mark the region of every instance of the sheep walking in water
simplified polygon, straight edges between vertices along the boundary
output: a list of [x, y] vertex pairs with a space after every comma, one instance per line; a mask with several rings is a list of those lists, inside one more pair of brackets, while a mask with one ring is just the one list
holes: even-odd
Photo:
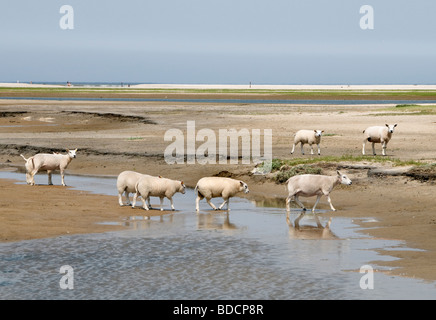
[[[117, 178], [118, 201], [120, 206], [125, 206], [122, 199], [122, 195], [124, 192], [126, 199], [126, 204], [127, 206], [131, 205], [129, 197], [129, 193], [135, 193], [135, 187], [140, 178], [144, 176], [149, 176], [144, 174], [133, 171], [128, 171], [128, 170], [120, 173]], [[151, 207], [150, 202], [150, 198], [147, 199], [149, 207]]]
[[337, 171], [337, 175], [332, 176], [322, 175], [310, 175], [312, 174], [298, 175], [294, 176], [287, 180], [287, 185], [288, 195], [286, 202], [287, 211], [290, 211], [290, 200], [294, 197], [296, 203], [304, 210], [306, 209], [299, 199], [299, 196], [307, 197], [318, 196], [312, 210], [313, 214], [322, 195], [326, 196], [331, 208], [331, 210], [336, 211], [332, 204], [330, 197], [330, 194], [335, 186], [339, 184], [351, 185], [352, 181], [344, 174]]
[[[196, 211], [199, 212], [199, 201], [205, 198], [207, 202], [214, 210], [221, 210], [226, 204], [226, 208], [229, 212], [229, 199], [234, 196], [239, 192], [249, 193], [248, 185], [244, 182], [239, 180], [223, 177], [204, 177], [199, 180], [196, 185], [195, 190], [197, 194], [196, 203]], [[216, 207], [210, 200], [216, 197], [222, 197], [224, 201], [219, 207], [218, 209]]]
[[294, 140], [292, 149], [291, 154], [293, 154], [295, 150], [295, 146], [299, 143], [301, 144], [301, 152], [303, 156], [304, 154], [304, 144], [309, 144], [311, 149], [311, 153], [313, 156], [313, 144], [317, 144], [318, 150], [318, 155], [320, 155], [320, 145], [322, 133], [325, 132], [322, 130], [299, 130], [294, 136]]
[[48, 184], [52, 186], [52, 171], [56, 170], [60, 170], [62, 185], [66, 186], [64, 179], [64, 172], [70, 163], [76, 156], [77, 149], [73, 150], [66, 149], [67, 154], [62, 154], [58, 153], [48, 154], [40, 153], [30, 157], [27, 160], [22, 154], [20, 155], [26, 162], [25, 166], [26, 168], [26, 180], [27, 184], [35, 185], [34, 176], [39, 171], [47, 171], [48, 177]]
[[163, 211], [163, 203], [164, 197], [168, 198], [171, 203], [171, 208], [173, 211], [175, 210], [172, 198], [176, 192], [181, 192], [179, 193], [185, 194], [185, 186], [183, 181], [173, 180], [165, 178], [160, 177], [148, 176], [142, 176], [138, 181], [135, 186], [135, 194], [133, 198], [132, 208], [134, 208], [136, 204], [137, 197], [140, 196], [142, 197], [143, 207], [145, 210], [149, 210], [145, 200], [152, 196], [159, 197], [160, 199], [160, 210]]
[[375, 126], [369, 127], [362, 132], [366, 135], [363, 141], [362, 155], [365, 155], [365, 145], [367, 141], [372, 143], [372, 147], [373, 155], [376, 155], [375, 148], [375, 143], [382, 143], [382, 155], [386, 157], [386, 150], [387, 144], [390, 140], [397, 124], [391, 125], [385, 124], [385, 126]]

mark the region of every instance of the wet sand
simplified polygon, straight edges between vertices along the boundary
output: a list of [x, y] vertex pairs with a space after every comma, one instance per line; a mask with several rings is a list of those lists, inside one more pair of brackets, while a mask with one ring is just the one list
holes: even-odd
[[[285, 187], [263, 176], [249, 174], [255, 165], [229, 164], [216, 165], [184, 164], [167, 165], [162, 154], [170, 142], [163, 140], [165, 132], [173, 128], [186, 132], [186, 121], [195, 121], [196, 129], [208, 128], [217, 132], [222, 128], [273, 129], [273, 157], [285, 159], [318, 157], [310, 155], [306, 145], [306, 155], [289, 154], [292, 134], [300, 128], [315, 128], [326, 130], [321, 145], [321, 155], [337, 156], [348, 154], [357, 156], [361, 154], [362, 132], [367, 126], [388, 123], [399, 123], [386, 152], [395, 159], [435, 162], [435, 154], [430, 142], [435, 133], [436, 115], [401, 113], [386, 106], [324, 106], [220, 104], [149, 102], [139, 103], [127, 102], [0, 101], [0, 161], [5, 169], [16, 168], [22, 170], [24, 162], [19, 153], [29, 156], [39, 152], [62, 152], [66, 148], [78, 148], [78, 157], [71, 162], [65, 179], [68, 185], [68, 174], [116, 175], [123, 170], [132, 170], [182, 180], [191, 188], [201, 176], [229, 175], [249, 183], [251, 199], [283, 202], [286, 196]], [[373, 163], [370, 156], [358, 163], [336, 163], [324, 165], [323, 170], [326, 174], [334, 173], [338, 168], [354, 180], [351, 187], [340, 186], [332, 192], [332, 201], [338, 211], [325, 213], [332, 216], [355, 217], [369, 235], [382, 238], [404, 240], [408, 247], [421, 249], [425, 251], [390, 251], [382, 252], [402, 259], [379, 264], [398, 267], [393, 273], [436, 281], [436, 219], [434, 215], [436, 189], [433, 181], [420, 181], [405, 175], [370, 175], [368, 167], [377, 167], [383, 171], [392, 168], [390, 163]], [[0, 180], [1, 195], [0, 204], [0, 241], [14, 241], [79, 233], [109, 231], [122, 226], [103, 225], [96, 223], [103, 221], [121, 221], [131, 214], [130, 209], [118, 207], [117, 197], [92, 194], [59, 186], [59, 181], [54, 181], [55, 186], [39, 186], [18, 185], [9, 180]], [[328, 202], [323, 197], [318, 208], [328, 209]], [[372, 217], [374, 222], [362, 222], [356, 218]], [[309, 197], [304, 203], [311, 207], [315, 199]], [[380, 144], [376, 150], [381, 153]]]

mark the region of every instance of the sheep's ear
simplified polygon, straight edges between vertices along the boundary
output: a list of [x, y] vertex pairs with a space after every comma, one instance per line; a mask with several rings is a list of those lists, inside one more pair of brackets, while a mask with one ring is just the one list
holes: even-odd
[[387, 124], [384, 125], [389, 128], [389, 125]]
[[244, 183], [241, 181], [239, 181], [241, 186], [244, 186]]
[[184, 185], [183, 181], [181, 181], [181, 185]]
[[396, 125], [398, 124], [394, 124], [394, 127], [398, 126]]
[[337, 169], [337, 175], [340, 176], [341, 176], [341, 174]]
[[314, 130], [315, 133], [317, 133], [317, 130]]
[[75, 151], [76, 153], [78, 149], [76, 147]]
[[66, 152], [69, 153], [70, 152], [69, 149], [66, 149]]

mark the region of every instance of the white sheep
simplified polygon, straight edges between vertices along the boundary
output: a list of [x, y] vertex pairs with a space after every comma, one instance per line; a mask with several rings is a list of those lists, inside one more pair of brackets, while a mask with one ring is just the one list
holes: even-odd
[[[131, 193], [135, 193], [135, 187], [140, 178], [147, 175], [132, 171], [123, 171], [118, 175], [117, 180], [118, 199], [119, 203], [120, 206], [124, 206], [124, 204], [122, 199], [122, 195], [124, 192], [127, 202], [126, 200], [126, 205], [131, 205], [129, 197], [130, 192]], [[149, 207], [151, 207], [150, 202], [150, 198], [147, 198]]]
[[326, 196], [332, 210], [336, 211], [331, 202], [330, 194], [335, 186], [341, 183], [347, 185], [351, 185], [352, 181], [344, 174], [344, 175], [337, 171], [337, 175], [332, 176], [322, 175], [310, 175], [312, 174], [298, 175], [294, 176], [287, 180], [287, 185], [288, 195], [286, 202], [287, 211], [290, 211], [290, 202], [292, 197], [294, 197], [296, 203], [305, 210], [306, 209], [299, 199], [299, 196], [308, 197], [317, 196], [316, 202], [312, 209], [313, 213], [322, 195]]
[[367, 141], [372, 143], [372, 147], [373, 155], [376, 155], [375, 148], [375, 143], [382, 143], [382, 155], [386, 156], [386, 149], [387, 143], [391, 140], [394, 129], [398, 124], [391, 125], [385, 124], [385, 126], [375, 126], [369, 127], [362, 132], [366, 135], [363, 141], [362, 155], [365, 155], [365, 145]]
[[[196, 203], [196, 211], [199, 212], [199, 201], [205, 198], [208, 204], [215, 210], [222, 209], [225, 204], [227, 205], [227, 210], [229, 210], [229, 198], [235, 196], [236, 193], [241, 192], [248, 193], [249, 191], [248, 187], [246, 183], [242, 181], [224, 177], [202, 177], [197, 183], [195, 190], [197, 194]], [[218, 209], [216, 207], [210, 200], [216, 197], [221, 197], [225, 200], [219, 207]]]
[[77, 149], [73, 150], [66, 149], [67, 154], [62, 154], [58, 153], [52, 154], [48, 154], [40, 153], [30, 157], [27, 160], [22, 154], [20, 155], [26, 162], [25, 166], [26, 168], [26, 182], [31, 185], [35, 185], [34, 178], [35, 174], [39, 171], [47, 171], [48, 177], [48, 184], [52, 186], [52, 171], [56, 170], [60, 170], [61, 177], [63, 186], [66, 186], [64, 179], [64, 172], [73, 158], [76, 158]]
[[321, 136], [324, 131], [325, 130], [298, 130], [294, 135], [294, 140], [292, 149], [291, 154], [293, 154], [295, 150], [295, 146], [299, 143], [301, 143], [301, 152], [303, 156], [304, 154], [304, 150], [303, 145], [305, 144], [309, 144], [311, 149], [311, 153], [313, 156], [313, 144], [317, 144], [318, 148], [318, 155], [320, 155], [320, 148]]
[[145, 199], [149, 199], [150, 196], [160, 197], [160, 210], [163, 211], [163, 203], [164, 197], [168, 198], [171, 203], [171, 208], [173, 211], [175, 210], [172, 198], [176, 192], [181, 192], [179, 193], [185, 194], [185, 186], [183, 181], [173, 180], [165, 178], [160, 177], [148, 176], [142, 176], [138, 181], [135, 186], [135, 194], [133, 200], [132, 208], [134, 208], [136, 204], [137, 197], [140, 196], [142, 197], [143, 207], [146, 210], [150, 210], [146, 203]]

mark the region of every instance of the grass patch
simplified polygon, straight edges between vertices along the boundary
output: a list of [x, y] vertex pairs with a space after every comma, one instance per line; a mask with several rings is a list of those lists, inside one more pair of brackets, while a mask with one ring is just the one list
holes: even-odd
[[390, 111], [387, 113], [381, 113], [371, 114], [374, 116], [390, 116], [410, 114], [411, 115], [436, 115], [436, 105], [430, 105], [408, 104], [400, 104], [393, 107], [382, 110], [385, 111]]
[[130, 137], [125, 140], [129, 141], [133, 141], [144, 140], [144, 138], [142, 137]]
[[418, 161], [412, 160], [402, 160], [390, 157], [384, 156], [378, 156], [360, 155], [356, 156], [352, 155], [344, 155], [340, 156], [325, 156], [306, 158], [284, 159], [272, 159], [272, 172], [276, 171], [281, 167], [285, 165], [289, 166], [293, 166], [305, 164], [313, 164], [331, 162], [337, 163], [342, 162], [360, 162], [387, 163], [391, 162], [393, 166], [423, 165], [424, 163]]
[[292, 99], [296, 97], [299, 99], [336, 99], [340, 100], [344, 99], [363, 99], [384, 100], [399, 99], [403, 100], [412, 99], [436, 99], [436, 91], [432, 90], [297, 90], [275, 89], [211, 89], [167, 88], [138, 88], [134, 86], [128, 88], [126, 83], [123, 87], [105, 87], [101, 88], [77, 86], [69, 87], [57, 87], [53, 88], [47, 87], [0, 87], [0, 94], [5, 95], [9, 93], [26, 94], [60, 94], [101, 94], [105, 93], [110, 94], [148, 94], [152, 93], [167, 94], [239, 94], [248, 95], [252, 94], [257, 95], [270, 95], [288, 99]]
[[[291, 177], [295, 175], [306, 174], [322, 174], [323, 164], [330, 163], [353, 162], [389, 163], [393, 166], [413, 166], [416, 168], [425, 168], [430, 166], [428, 170], [433, 170], [436, 168], [436, 164], [432, 165], [423, 162], [412, 160], [402, 160], [384, 156], [367, 156], [361, 155], [357, 156], [349, 155], [343, 155], [341, 156], [327, 156], [307, 158], [283, 159], [273, 159], [271, 162], [271, 173], [273, 174], [272, 179], [278, 183], [284, 183]], [[261, 167], [265, 166], [263, 162], [260, 166]]]
[[282, 183], [286, 182], [289, 178], [296, 175], [305, 174], [320, 174], [322, 173], [322, 169], [318, 167], [304, 164], [302, 165], [298, 165], [293, 167], [283, 166], [280, 169], [274, 176], [273, 178], [276, 182], [281, 183]]

